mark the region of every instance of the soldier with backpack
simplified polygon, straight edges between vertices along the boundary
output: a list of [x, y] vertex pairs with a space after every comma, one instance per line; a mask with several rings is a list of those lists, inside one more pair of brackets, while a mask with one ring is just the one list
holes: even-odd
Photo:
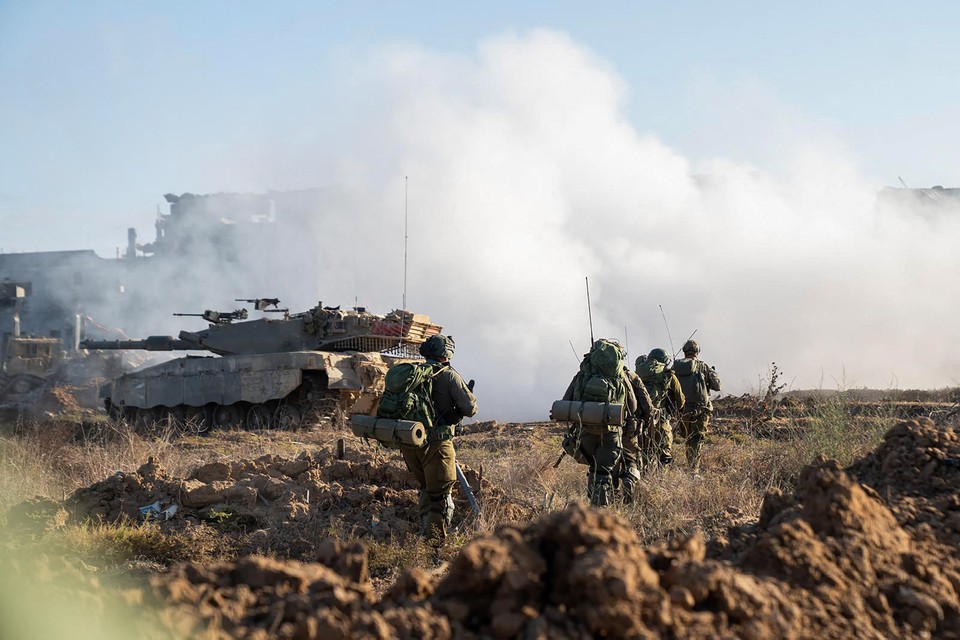
[[623, 428], [622, 439], [622, 453], [619, 468], [618, 478], [620, 485], [620, 493], [624, 504], [632, 504], [634, 497], [634, 489], [641, 476], [640, 470], [642, 449], [642, 444], [645, 440], [654, 420], [655, 410], [651, 399], [642, 381], [638, 375], [625, 366], [624, 373], [632, 389], [637, 402], [637, 410], [628, 416]]
[[703, 442], [708, 430], [708, 425], [712, 408], [709, 392], [722, 390], [720, 380], [714, 369], [698, 358], [700, 348], [697, 342], [691, 339], [686, 341], [682, 347], [684, 358], [674, 363], [673, 370], [680, 384], [685, 400], [677, 427], [678, 435], [685, 440], [687, 460], [694, 474], [699, 475]]
[[671, 358], [665, 349], [653, 348], [648, 355], [638, 357], [636, 363], [636, 371], [648, 393], [654, 406], [654, 418], [650, 429], [642, 440], [642, 450], [645, 463], [650, 464], [658, 463], [663, 466], [672, 463], [673, 431], [670, 419], [679, 414], [685, 403], [684, 393], [676, 376], [670, 368]]
[[451, 493], [456, 481], [456, 457], [452, 439], [462, 418], [475, 415], [477, 411], [476, 399], [467, 385], [449, 363], [454, 353], [455, 344], [452, 338], [435, 334], [421, 344], [419, 352], [427, 361], [423, 363], [402, 363], [394, 366], [387, 372], [386, 389], [378, 410], [378, 417], [419, 421], [426, 427], [427, 435], [426, 443], [422, 447], [400, 446], [407, 469], [414, 475], [419, 485], [419, 512], [423, 526], [422, 533], [433, 547], [442, 545], [453, 516], [454, 506]]
[[[584, 358], [577, 373], [564, 394], [563, 400], [598, 402], [624, 405], [628, 415], [636, 414], [637, 402], [632, 388], [625, 374], [623, 361], [625, 353], [617, 341], [598, 339], [593, 344], [589, 353]], [[588, 479], [588, 497], [592, 506], [609, 506], [613, 501], [613, 474], [622, 453], [622, 430], [620, 426], [583, 424], [579, 436], [579, 452], [589, 466]]]

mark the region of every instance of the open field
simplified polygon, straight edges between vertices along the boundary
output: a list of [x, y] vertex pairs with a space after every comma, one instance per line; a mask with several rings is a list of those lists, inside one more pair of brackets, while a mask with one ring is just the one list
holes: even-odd
[[[44, 603], [92, 601], [80, 614], [94, 633], [174, 635], [320, 637], [344, 635], [471, 635], [543, 637], [672, 633], [685, 638], [707, 635], [804, 635], [810, 627], [841, 633], [861, 626], [882, 635], [943, 634], [958, 622], [960, 506], [954, 497], [960, 456], [954, 391], [938, 395], [860, 399], [850, 394], [794, 398], [732, 397], [719, 402], [701, 479], [694, 479], [681, 463], [645, 474], [635, 503], [601, 513], [579, 508], [585, 489], [585, 468], [566, 458], [555, 468], [563, 427], [549, 423], [473, 423], [457, 441], [459, 457], [483, 510], [476, 518], [459, 492], [454, 536], [438, 553], [418, 541], [415, 490], [398, 454], [367, 444], [327, 424], [296, 432], [217, 431], [204, 435], [139, 435], [126, 427], [59, 419], [4, 424], [0, 445], [0, 504], [4, 610], [37, 592]], [[18, 629], [48, 630], [71, 617], [13, 606], [27, 617]], [[139, 508], [155, 502], [179, 507], [173, 517], [144, 519]], [[916, 421], [885, 436], [903, 418], [935, 417], [938, 422]], [[343, 460], [334, 453], [339, 438], [346, 442]], [[838, 461], [806, 467], [819, 456]], [[579, 603], [595, 601], [595, 610], [579, 610]]]

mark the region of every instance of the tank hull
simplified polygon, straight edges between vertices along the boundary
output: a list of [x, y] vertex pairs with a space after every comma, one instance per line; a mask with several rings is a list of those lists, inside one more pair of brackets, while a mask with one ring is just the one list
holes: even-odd
[[270, 354], [197, 357], [191, 356], [176, 359], [122, 375], [101, 388], [100, 394], [112, 415], [143, 423], [155, 422], [170, 418], [201, 420], [215, 426], [296, 426], [302, 421], [329, 418], [338, 413], [373, 413], [383, 390], [383, 381], [387, 368], [398, 359], [375, 353], [298, 351]]

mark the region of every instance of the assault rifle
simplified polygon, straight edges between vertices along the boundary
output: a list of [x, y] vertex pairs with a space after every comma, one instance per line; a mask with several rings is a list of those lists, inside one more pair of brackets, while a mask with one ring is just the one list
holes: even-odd
[[[479, 506], [459, 463], [460, 462], [455, 462], [456, 474], [462, 489], [472, 509], [476, 516], [480, 517], [480, 511]], [[467, 385], [468, 389], [472, 392], [475, 384], [475, 381], [471, 379]], [[459, 432], [460, 429], [458, 424], [457, 431]]]

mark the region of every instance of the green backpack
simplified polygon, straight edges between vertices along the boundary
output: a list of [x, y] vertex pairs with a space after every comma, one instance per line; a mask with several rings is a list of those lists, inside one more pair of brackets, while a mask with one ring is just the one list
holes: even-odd
[[572, 399], [578, 401], [607, 402], [614, 404], [624, 404], [626, 399], [626, 389], [623, 377], [624, 366], [623, 361], [623, 353], [617, 343], [603, 339], [598, 339], [593, 345], [590, 352], [581, 363]]
[[436, 373], [433, 365], [425, 363], [404, 362], [392, 366], [387, 372], [385, 378], [385, 391], [381, 399], [376, 417], [400, 420], [408, 420], [420, 422], [427, 430], [433, 426], [435, 418], [435, 411], [431, 401], [432, 379]]
[[637, 367], [637, 372], [647, 391], [651, 399], [653, 406], [657, 408], [662, 408], [667, 398], [669, 388], [668, 384], [671, 374], [670, 370], [662, 362], [652, 359], [648, 359], [639, 363]]
[[706, 380], [699, 361], [689, 358], [674, 361], [673, 370], [679, 381], [685, 399], [684, 412], [687, 413], [691, 410], [696, 410], [708, 407], [710, 403]]

